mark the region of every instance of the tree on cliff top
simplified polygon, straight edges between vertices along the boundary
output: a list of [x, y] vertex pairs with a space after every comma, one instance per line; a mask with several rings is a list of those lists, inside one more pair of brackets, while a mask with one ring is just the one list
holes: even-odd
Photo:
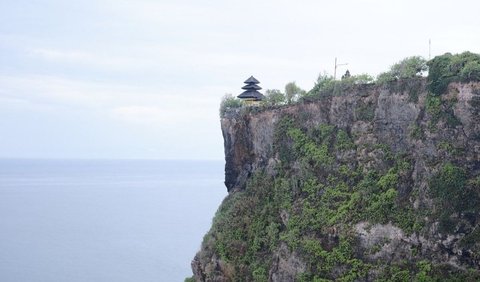
[[296, 101], [298, 98], [304, 95], [305, 95], [306, 91], [297, 86], [295, 82], [294, 81], [286, 84], [285, 89], [285, 94], [288, 105], [289, 104]]
[[272, 106], [281, 105], [285, 104], [286, 100], [285, 94], [280, 91], [281, 90], [275, 89], [269, 89], [265, 90], [265, 98], [263, 101], [264, 104], [268, 106]]
[[243, 104], [243, 102], [239, 99], [238, 99], [231, 94], [225, 94], [222, 98], [220, 105], [220, 117], [224, 117], [225, 112], [230, 109], [234, 108], [238, 108], [242, 106]]
[[446, 53], [443, 55], [435, 57], [427, 63], [429, 68], [428, 83], [429, 90], [436, 95], [441, 95], [446, 91], [449, 83], [456, 81], [461, 82], [480, 81], [480, 55], [469, 52], [464, 52], [464, 53], [452, 55], [451, 53]]
[[395, 64], [391, 66], [389, 71], [382, 73], [377, 76], [377, 83], [383, 83], [396, 80], [403, 79], [413, 78], [422, 76], [424, 72], [428, 71], [428, 67], [424, 58], [419, 56], [411, 56], [413, 57], [408, 57]]

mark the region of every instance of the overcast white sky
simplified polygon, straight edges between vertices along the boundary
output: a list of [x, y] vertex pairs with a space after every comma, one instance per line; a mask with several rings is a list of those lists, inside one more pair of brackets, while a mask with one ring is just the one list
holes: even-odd
[[321, 71], [333, 72], [334, 57], [338, 57], [340, 63], [347, 63], [352, 74], [365, 73], [376, 75], [404, 57], [415, 55], [428, 56], [428, 39], [432, 39], [432, 55], [469, 50], [480, 54], [480, 2], [474, 0], [440, 1], [339, 0], [335, 1], [227, 0], [202, 1], [104, 0], [61, 1], [56, 0], [0, 0], [0, 158], [146, 158], [169, 159], [223, 159], [223, 142], [219, 125], [218, 106], [221, 97], [226, 93], [239, 94], [244, 80], [252, 74], [261, 81], [261, 87], [282, 89], [287, 82], [294, 81], [308, 91]]

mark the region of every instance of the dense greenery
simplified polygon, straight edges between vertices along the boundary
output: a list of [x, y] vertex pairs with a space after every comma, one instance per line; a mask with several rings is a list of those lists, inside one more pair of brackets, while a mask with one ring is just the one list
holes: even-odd
[[453, 55], [449, 53], [439, 56], [437, 56], [428, 62], [427, 63], [429, 68], [428, 83], [429, 81], [428, 88], [434, 95], [440, 95], [446, 92], [448, 84], [452, 82], [459, 82], [480, 81], [480, 55], [469, 52], [465, 52], [463, 53]]
[[437, 213], [440, 220], [440, 227], [442, 232], [452, 232], [456, 224], [453, 221], [452, 215], [456, 213], [472, 213], [474, 214], [480, 212], [480, 201], [478, 193], [478, 178], [468, 181], [468, 175], [464, 169], [448, 162], [443, 165], [438, 172], [432, 179], [430, 183], [430, 187], [432, 194], [437, 201], [439, 207]]
[[[339, 153], [357, 149], [353, 139], [347, 130], [323, 124], [313, 128], [303, 128], [298, 120], [287, 116], [278, 122], [275, 131], [275, 149], [279, 154], [280, 160], [275, 177], [259, 171], [248, 181], [246, 189], [235, 193], [226, 199], [217, 213], [211, 231], [204, 239], [209, 248], [221, 256], [232, 276], [242, 280], [266, 281], [271, 263], [271, 254], [283, 243], [300, 253], [308, 263], [308, 270], [299, 277], [299, 281], [310, 281], [323, 278], [351, 281], [364, 276], [372, 265], [361, 260], [353, 248], [351, 229], [356, 222], [365, 221], [372, 223], [394, 223], [406, 232], [420, 231], [424, 223], [420, 213], [415, 213], [407, 195], [400, 196], [398, 189], [399, 182], [410, 174], [412, 169], [408, 159], [399, 155], [394, 156], [384, 144], [369, 149], [376, 151], [381, 151], [386, 157], [389, 167], [386, 171], [367, 170], [355, 162], [347, 162], [335, 158]], [[330, 243], [327, 239], [333, 233], [336, 239]], [[337, 273], [340, 265], [343, 265], [341, 273]], [[282, 214], [287, 215], [288, 219], [282, 218]]]
[[286, 84], [285, 89], [285, 93], [286, 101], [289, 105], [290, 104], [298, 100], [298, 98], [304, 96], [306, 92], [304, 90], [297, 86], [295, 82], [290, 82]]
[[359, 85], [368, 84], [374, 82], [373, 77], [367, 74], [362, 74], [345, 77], [340, 80], [334, 80], [333, 76], [324, 73], [319, 75], [315, 84], [313, 88], [309, 92], [305, 93], [304, 98], [311, 99], [311, 98], [329, 96], [336, 95], [340, 95], [347, 90], [351, 88], [355, 85]]
[[242, 107], [243, 106], [243, 102], [239, 99], [235, 98], [232, 94], [225, 94], [222, 99], [220, 105], [220, 117], [224, 117], [225, 112], [230, 109]]
[[[265, 100], [258, 107], [267, 107], [278, 106], [311, 100], [323, 97], [342, 95], [350, 90], [355, 86], [367, 85], [373, 83], [383, 85], [387, 85], [392, 92], [399, 92], [408, 91], [410, 102], [417, 102], [419, 93], [422, 88], [421, 80], [424, 74], [428, 71], [427, 84], [428, 90], [432, 95], [437, 96], [444, 94], [450, 82], [461, 82], [480, 81], [480, 55], [469, 52], [453, 55], [449, 53], [435, 57], [430, 62], [419, 56], [408, 57], [391, 66], [389, 70], [378, 75], [376, 80], [368, 74], [364, 74], [344, 76], [341, 80], [335, 80], [332, 75], [325, 72], [320, 74], [315, 82], [314, 86], [310, 91], [306, 91], [297, 86], [295, 82], [290, 82], [286, 84], [284, 92], [274, 89], [267, 89], [265, 92]], [[223, 97], [220, 110], [220, 114], [222, 117], [226, 110], [242, 106], [241, 100], [236, 99], [231, 95], [227, 94]], [[452, 120], [447, 121], [454, 125], [457, 121]], [[369, 120], [369, 114], [365, 113], [367, 115], [364, 119]]]
[[[366, 278], [372, 269], [377, 269], [376, 281], [476, 281], [480, 279], [478, 272], [470, 272], [444, 265], [433, 264], [420, 254], [422, 247], [410, 249], [411, 261], [390, 262], [365, 260], [366, 255], [379, 253], [383, 245], [377, 245], [368, 250], [359, 250], [354, 234], [354, 225], [361, 222], [389, 224], [399, 227], [406, 234], [422, 235], [438, 227], [439, 234], [449, 234], [464, 227], [466, 236], [459, 242], [475, 252], [470, 256], [480, 261], [480, 228], [474, 219], [480, 212], [480, 176], [470, 175], [466, 166], [461, 161], [462, 148], [456, 147], [451, 140], [434, 140], [433, 144], [441, 158], [427, 160], [434, 172], [423, 187], [412, 187], [412, 179], [416, 165], [406, 153], [393, 153], [388, 144], [362, 145], [348, 127], [342, 128], [322, 123], [312, 126], [307, 113], [286, 114], [275, 123], [273, 149], [278, 161], [273, 171], [257, 170], [249, 179], [245, 189], [230, 194], [222, 204], [215, 217], [211, 231], [204, 238], [205, 256], [217, 255], [222, 261], [222, 272], [233, 281], [267, 281], [275, 253], [281, 248], [286, 248], [306, 263], [306, 270], [297, 277], [297, 281], [353, 281]], [[409, 102], [418, 102], [420, 92], [425, 90], [425, 80], [420, 77], [429, 65], [428, 93], [420, 98], [425, 101], [421, 119], [415, 121], [409, 128], [410, 139], [423, 140], [438, 129], [437, 123], [443, 122], [442, 129], [453, 130], [460, 122], [453, 113], [456, 95], [443, 95], [449, 82], [480, 80], [477, 70], [478, 54], [464, 53], [459, 55], [444, 54], [428, 62], [419, 57], [410, 57], [392, 66], [390, 71], [379, 76], [377, 83], [385, 83], [390, 90], [408, 94]], [[289, 84], [284, 93], [278, 90], [267, 90], [264, 106], [275, 106], [335, 95], [340, 95], [353, 87], [360, 89], [373, 80], [365, 75], [347, 77], [338, 81], [326, 74], [321, 74], [311, 92], [305, 93], [293, 83]], [[372, 100], [360, 99], [351, 110], [356, 119], [369, 122], [374, 121], [376, 105]], [[382, 161], [373, 165], [357, 160], [355, 152], [366, 151], [368, 156], [376, 156]], [[222, 103], [223, 110], [240, 106], [239, 100], [227, 95]]]
[[286, 103], [286, 99], [285, 94], [280, 91], [281, 90], [273, 89], [269, 89], [265, 90], [265, 99], [262, 101], [264, 105], [269, 106], [271, 106], [282, 105]]
[[377, 82], [380, 83], [390, 82], [391, 81], [405, 79], [409, 79], [421, 76], [426, 70], [427, 72], [427, 67], [426, 60], [421, 57], [417, 56], [411, 56], [413, 57], [408, 57], [390, 67], [389, 71], [382, 73], [377, 77]]

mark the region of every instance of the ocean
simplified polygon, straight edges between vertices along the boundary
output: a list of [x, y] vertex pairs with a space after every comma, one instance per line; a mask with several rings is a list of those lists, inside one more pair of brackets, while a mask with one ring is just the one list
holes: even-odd
[[117, 281], [182, 281], [191, 275], [190, 263], [200, 246], [203, 236], [208, 230], [216, 210], [227, 193], [223, 183], [224, 178], [223, 161], [169, 161], [147, 160], [0, 160], [0, 281], [6, 282], [41, 281]]

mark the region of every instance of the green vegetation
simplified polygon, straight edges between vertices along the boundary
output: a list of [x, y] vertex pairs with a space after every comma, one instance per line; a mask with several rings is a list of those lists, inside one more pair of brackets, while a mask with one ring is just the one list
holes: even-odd
[[355, 85], [362, 85], [372, 83], [374, 82], [374, 78], [370, 75], [366, 74], [355, 75], [344, 78], [341, 80], [334, 80], [332, 76], [325, 73], [319, 75], [315, 84], [313, 88], [309, 92], [305, 93], [304, 97], [307, 98], [323, 97], [325, 96], [340, 95]]
[[425, 102], [425, 106], [427, 113], [429, 113], [430, 114], [432, 118], [432, 122], [435, 123], [440, 119], [442, 112], [441, 110], [442, 102], [441, 98], [433, 95], [427, 95]]
[[468, 180], [468, 175], [464, 169], [448, 162], [441, 167], [437, 174], [433, 176], [430, 182], [430, 189], [433, 196], [438, 203], [439, 207], [437, 213], [440, 220], [440, 228], [442, 232], [452, 232], [455, 225], [452, 215], [453, 216], [457, 213], [466, 213], [470, 212], [474, 213], [478, 213], [480, 210], [479, 204], [480, 200], [478, 192], [479, 185], [478, 178]]
[[[322, 123], [312, 123], [312, 113], [308, 111], [285, 115], [276, 122], [273, 134], [273, 153], [278, 163], [267, 171], [258, 168], [248, 179], [245, 189], [230, 194], [222, 204], [214, 219], [212, 229], [204, 238], [203, 247], [208, 257], [220, 257], [222, 272], [233, 281], [268, 281], [270, 269], [275, 262], [275, 254], [281, 248], [293, 252], [306, 263], [306, 270], [295, 278], [299, 281], [356, 281], [371, 278], [369, 270], [375, 269], [376, 281], [475, 281], [480, 278], [477, 271], [465, 271], [434, 263], [422, 257], [423, 247], [411, 244], [409, 260], [389, 262], [366, 260], [364, 256], [380, 253], [387, 242], [376, 243], [367, 250], [360, 250], [353, 234], [356, 223], [367, 223], [367, 230], [375, 224], [391, 224], [399, 228], [407, 235], [429, 233], [438, 224], [440, 235], [449, 234], [462, 227], [465, 235], [459, 244], [473, 251], [470, 258], [480, 261], [480, 231], [477, 216], [480, 212], [480, 176], [468, 172], [470, 168], [460, 162], [465, 150], [450, 140], [434, 140], [438, 154], [449, 160], [427, 160], [434, 174], [419, 187], [413, 185], [412, 178], [419, 177], [418, 163], [413, 163], [413, 158], [383, 143], [366, 144], [356, 137], [349, 127], [340, 127]], [[476, 54], [464, 53], [459, 55], [444, 55], [427, 62], [419, 57], [407, 58], [392, 66], [390, 71], [379, 76], [377, 83], [385, 83], [392, 92], [408, 94], [408, 102], [417, 102], [425, 86], [425, 79], [419, 78], [429, 65], [431, 70], [428, 80], [429, 94], [420, 97], [425, 100], [425, 109], [421, 109], [421, 117], [410, 125], [409, 132], [411, 139], [424, 140], [428, 135], [425, 129], [436, 130], [438, 121], [453, 131], [460, 122], [452, 112], [456, 101], [455, 93], [443, 95], [449, 82], [478, 80]], [[293, 82], [286, 85], [285, 94], [278, 90], [267, 90], [263, 105], [267, 107], [306, 102], [316, 98], [341, 95], [353, 87], [367, 90], [372, 78], [365, 75], [353, 76], [337, 81], [327, 74], [321, 74], [313, 89], [306, 94]], [[359, 99], [352, 110], [355, 119], [370, 122], [375, 118], [376, 99]], [[223, 98], [220, 115], [227, 109], [239, 107], [241, 103], [230, 95]], [[359, 153], [367, 159], [358, 160]], [[474, 100], [472, 106], [480, 108]]]
[[329, 96], [333, 94], [335, 83], [333, 76], [326, 74], [328, 73], [322, 73], [324, 74], [319, 74], [319, 75], [315, 83], [313, 88], [307, 93], [306, 92], [306, 97], [314, 97]]
[[429, 68], [428, 83], [428, 88], [430, 92], [437, 96], [445, 93], [450, 82], [459, 82], [480, 81], [480, 55], [469, 52], [464, 52], [464, 53], [452, 55], [450, 52], [443, 55], [435, 57], [427, 63]]
[[[436, 57], [429, 61], [419, 56], [408, 57], [391, 66], [389, 70], [378, 75], [376, 79], [367, 74], [352, 75], [344, 77], [340, 80], [336, 80], [326, 72], [320, 73], [311, 91], [306, 91], [297, 86], [295, 82], [286, 83], [284, 93], [276, 89], [266, 89], [265, 94], [265, 99], [258, 108], [278, 106], [317, 99], [324, 97], [343, 95], [356, 86], [369, 85], [367, 84], [387, 85], [390, 91], [400, 93], [408, 90], [409, 101], [416, 103], [424, 86], [422, 77], [428, 70], [427, 85], [430, 96], [439, 96], [445, 93], [450, 82], [459, 82], [480, 81], [480, 55], [469, 52], [453, 55], [449, 53]], [[223, 116], [227, 109], [241, 107], [242, 102], [228, 94], [223, 97], [219, 114]], [[362, 105], [358, 110], [361, 120], [371, 121], [373, 115], [369, 105]], [[459, 121], [447, 107], [444, 117], [450, 126], [458, 125]], [[361, 92], [358, 87], [357, 92]]]
[[426, 60], [421, 57], [417, 56], [413, 56], [404, 59], [390, 67], [389, 71], [382, 73], [377, 77], [377, 83], [381, 84], [397, 80], [408, 79], [419, 77], [426, 71], [427, 71], [427, 67]]
[[230, 109], [242, 107], [243, 103], [240, 99], [238, 99], [231, 94], [225, 94], [222, 99], [220, 105], [220, 117], [224, 117], [226, 111]]
[[424, 133], [422, 129], [419, 125], [415, 124], [411, 127], [410, 136], [410, 137], [416, 140], [423, 140], [424, 138]]
[[362, 102], [364, 101], [359, 101], [355, 110], [358, 120], [369, 121], [373, 121], [373, 120], [375, 116], [375, 112], [376, 104], [372, 103], [373, 102], [368, 103]]
[[304, 96], [306, 92], [304, 90], [297, 86], [295, 82], [290, 82], [286, 84], [285, 89], [285, 93], [286, 101], [289, 105], [290, 104], [298, 100], [298, 98]]
[[286, 99], [285, 94], [280, 91], [281, 90], [273, 89], [268, 89], [266, 90], [265, 91], [265, 98], [262, 102], [267, 106], [271, 106], [282, 105], [286, 103]]
[[[212, 230], [205, 236], [204, 243], [217, 254], [240, 280], [257, 281], [266, 281], [272, 262], [271, 254], [283, 242], [292, 250], [297, 250], [307, 263], [307, 270], [298, 277], [299, 281], [320, 281], [326, 279], [345, 281], [353, 281], [364, 278], [372, 265], [363, 261], [354, 250], [351, 234], [353, 224], [364, 221], [374, 224], [391, 222], [408, 233], [417, 232], [423, 228], [423, 218], [407, 201], [408, 195], [400, 196], [398, 188], [400, 182], [412, 169], [408, 159], [399, 155], [393, 155], [385, 144], [370, 149], [383, 151], [391, 166], [384, 172], [369, 170], [365, 171], [358, 163], [345, 163], [337, 166], [336, 155], [347, 150], [356, 150], [356, 145], [348, 130], [324, 124], [311, 128], [304, 128], [299, 121], [291, 116], [286, 116], [276, 124], [274, 139], [274, 150], [279, 153], [281, 163], [277, 166], [275, 177], [260, 171], [251, 177], [245, 190], [234, 193], [225, 200], [214, 219]], [[325, 243], [332, 230], [336, 230], [337, 240]], [[288, 215], [287, 219], [280, 217], [281, 213]]]
[[461, 122], [455, 115], [453, 111], [454, 104], [457, 102], [456, 98], [451, 99], [447, 100], [448, 99], [442, 99], [442, 96], [437, 96], [429, 92], [426, 97], [425, 104], [425, 108], [427, 113], [431, 116], [430, 125], [430, 129], [434, 130], [436, 125], [440, 120], [444, 120], [446, 124], [450, 127], [454, 127], [461, 124]]

